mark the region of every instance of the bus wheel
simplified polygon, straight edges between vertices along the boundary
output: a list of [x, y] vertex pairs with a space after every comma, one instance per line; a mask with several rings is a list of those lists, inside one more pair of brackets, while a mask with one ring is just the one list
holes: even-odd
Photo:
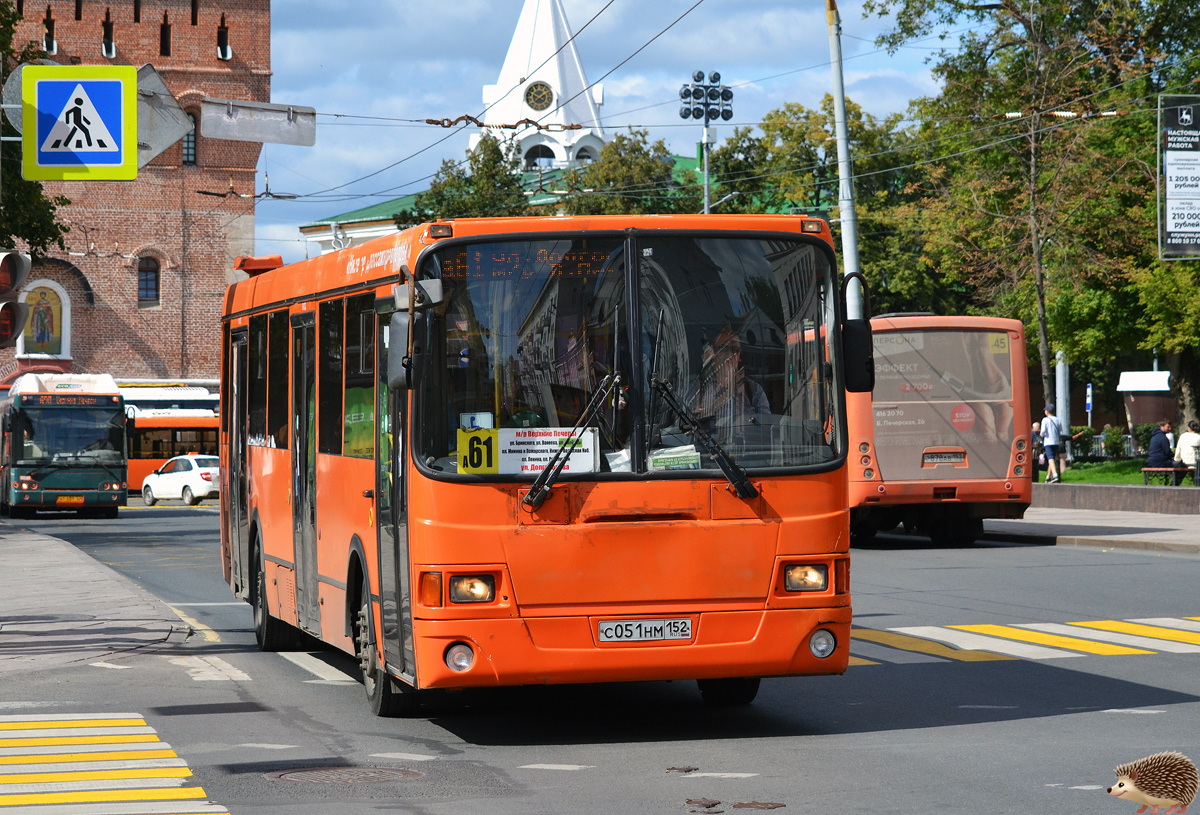
[[851, 537], [856, 542], [866, 543], [872, 541], [876, 536], [878, 530], [874, 524], [868, 521], [857, 524], [852, 524], [850, 528]]
[[150, 486], [148, 484], [143, 486], [142, 491], [143, 504], [148, 507], [154, 506], [157, 500]]
[[757, 677], [741, 677], [739, 678], [711, 679], [699, 679], [697, 683], [702, 697], [705, 703], [714, 706], [736, 706], [747, 705], [753, 702], [758, 692], [761, 680]]
[[13, 505], [10, 508], [9, 514], [11, 519], [17, 520], [22, 519], [28, 519], [34, 517], [34, 512], [32, 509], [25, 507]]
[[363, 599], [358, 616], [357, 643], [364, 687], [373, 713], [381, 717], [413, 716], [420, 707], [419, 693], [414, 690], [405, 691], [391, 678], [379, 663], [375, 645], [369, 588], [364, 582], [362, 593]]
[[100, 516], [104, 518], [115, 519], [119, 517], [119, 508], [116, 506], [111, 506], [109, 507], [104, 507], [100, 508]]
[[261, 555], [256, 552], [255, 563], [255, 586], [253, 600], [253, 613], [255, 636], [260, 650], [270, 652], [287, 650], [291, 642], [290, 632], [287, 624], [271, 615], [267, 604], [266, 593], [265, 572]]
[[982, 536], [984, 529], [983, 520], [978, 518], [969, 518], [956, 525], [956, 530], [952, 540], [955, 545], [962, 546], [968, 546], [974, 544], [977, 539]]

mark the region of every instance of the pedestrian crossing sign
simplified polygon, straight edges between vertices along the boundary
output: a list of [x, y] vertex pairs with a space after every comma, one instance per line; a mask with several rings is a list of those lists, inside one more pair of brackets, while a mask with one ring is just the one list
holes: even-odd
[[22, 100], [25, 125], [23, 132], [23, 177], [32, 180], [134, 180], [137, 175], [137, 69], [131, 66], [67, 66], [27, 65], [22, 72]]

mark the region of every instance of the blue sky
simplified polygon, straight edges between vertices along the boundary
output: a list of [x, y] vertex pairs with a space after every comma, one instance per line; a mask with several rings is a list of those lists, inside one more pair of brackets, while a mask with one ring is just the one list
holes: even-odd
[[[302, 224], [424, 189], [444, 159], [463, 159], [472, 127], [455, 132], [405, 121], [482, 113], [481, 88], [496, 81], [524, 0], [458, 0], [435, 4], [381, 0], [276, 0], [272, 5], [272, 101], [311, 106], [318, 111], [317, 144], [311, 148], [266, 144], [259, 165], [259, 191], [268, 172], [272, 191], [298, 194], [296, 201], [261, 200], [257, 212], [257, 254], [281, 253], [288, 262], [304, 258], [305, 248], [297, 228]], [[679, 154], [694, 154], [701, 125], [678, 117], [678, 90], [694, 70], [717, 71], [735, 91], [733, 120], [714, 129], [717, 142], [789, 101], [814, 107], [831, 88], [828, 30], [822, 1], [706, 0], [604, 80], [603, 124], [610, 130], [643, 127]], [[876, 117], [905, 110], [910, 99], [937, 91], [925, 60], [942, 44], [932, 39], [889, 56], [872, 43], [889, 22], [863, 16], [860, 0], [841, 4], [846, 95]], [[590, 81], [596, 81], [660, 33], [695, 4], [695, 0], [616, 0], [605, 9], [608, 0], [562, 0], [570, 25], [578, 34], [575, 43]]]

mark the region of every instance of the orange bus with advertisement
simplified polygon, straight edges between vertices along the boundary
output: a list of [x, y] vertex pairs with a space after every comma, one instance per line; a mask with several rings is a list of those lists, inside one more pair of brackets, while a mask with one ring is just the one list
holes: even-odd
[[851, 528], [856, 538], [869, 538], [903, 524], [907, 530], [930, 536], [936, 544], [970, 544], [982, 534], [984, 518], [1021, 518], [1031, 501], [1033, 461], [1024, 324], [1016, 320], [979, 317], [944, 317], [921, 315], [882, 315], [871, 320], [875, 370], [874, 392], [849, 394], [847, 400], [853, 465], [850, 470]]
[[131, 491], [140, 492], [146, 476], [154, 472], [173, 457], [192, 453], [217, 456], [218, 452], [218, 419], [213, 411], [200, 409], [162, 410], [158, 409], [140, 410], [129, 409], [128, 434], [128, 484]]
[[829, 227], [819, 219], [790, 216], [603, 216], [458, 220], [428, 224], [285, 267], [277, 257], [238, 259], [248, 278], [229, 287], [224, 301], [221, 454], [222, 565], [233, 593], [253, 605], [256, 637], [263, 650], [289, 648], [299, 630], [359, 658], [369, 703], [380, 716], [412, 713], [426, 689], [658, 679], [696, 679], [705, 701], [729, 704], [752, 702], [762, 676], [838, 674], [848, 665], [851, 617], [844, 391], [871, 386], [869, 323], [843, 318], [844, 281], [838, 277]]

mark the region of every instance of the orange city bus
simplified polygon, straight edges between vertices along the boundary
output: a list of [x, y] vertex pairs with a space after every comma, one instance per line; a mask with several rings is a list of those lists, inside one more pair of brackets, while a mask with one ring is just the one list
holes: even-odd
[[158, 409], [142, 410], [130, 409], [128, 424], [128, 483], [130, 491], [141, 492], [144, 477], [154, 472], [173, 457], [190, 453], [218, 455], [218, 419], [213, 411], [200, 409], [165, 410]]
[[359, 658], [370, 707], [379, 715], [407, 715], [417, 708], [423, 689], [653, 679], [695, 679], [709, 703], [752, 702], [762, 676], [839, 674], [848, 666], [850, 619], [845, 386], [871, 388], [868, 321], [845, 319], [830, 232], [824, 221], [793, 216], [610, 216], [459, 220], [427, 224], [286, 267], [276, 256], [237, 260], [249, 278], [230, 286], [224, 299], [221, 452], [222, 565], [232, 591], [253, 606], [256, 637], [264, 651], [290, 647], [298, 629]]
[[977, 317], [943, 317], [917, 314], [878, 316], [871, 321], [876, 383], [873, 393], [854, 393], [847, 397], [851, 448], [856, 462], [850, 468], [851, 532], [857, 537], [868, 538], [903, 523], [908, 530], [927, 535], [937, 544], [970, 544], [982, 534], [984, 518], [1021, 518], [1031, 501], [1031, 426], [1024, 327], [1018, 320]]

